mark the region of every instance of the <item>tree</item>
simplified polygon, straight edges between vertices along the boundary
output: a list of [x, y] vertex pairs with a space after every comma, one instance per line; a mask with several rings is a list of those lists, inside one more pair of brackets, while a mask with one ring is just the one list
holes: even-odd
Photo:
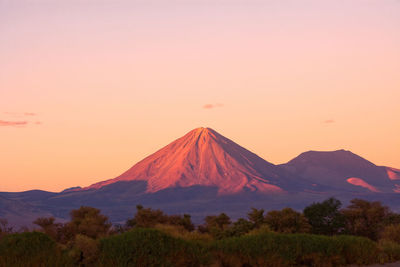
[[202, 233], [207, 233], [211, 234], [214, 238], [219, 239], [224, 238], [227, 233], [228, 232], [224, 232], [230, 227], [231, 221], [229, 217], [224, 213], [219, 214], [221, 215], [212, 215], [206, 216], [205, 220], [205, 224], [201, 225], [198, 226], [198, 231]]
[[254, 224], [246, 219], [240, 218], [235, 222], [234, 222], [232, 226], [227, 230], [225, 231], [227, 232], [226, 236], [240, 236], [245, 234], [249, 232], [254, 228]]
[[342, 212], [345, 218], [346, 230], [349, 234], [368, 237], [373, 240], [377, 240], [381, 231], [382, 231], [386, 221], [391, 214], [391, 213], [388, 207], [382, 205], [379, 201], [371, 202], [360, 199], [353, 199], [348, 207], [342, 210]]
[[188, 231], [192, 231], [195, 229], [194, 225], [191, 220], [191, 216], [188, 214], [184, 214], [183, 216], [179, 215], [173, 215], [167, 216], [167, 224], [181, 226]]
[[193, 231], [195, 227], [191, 220], [191, 216], [189, 214], [179, 215], [168, 215], [159, 209], [155, 210], [150, 208], [144, 208], [140, 205], [136, 205], [137, 211], [134, 217], [126, 222], [126, 227], [129, 228], [135, 227], [150, 228], [154, 227], [158, 224], [176, 225], [182, 227], [188, 231]]
[[207, 216], [205, 219], [205, 223], [206, 228], [210, 229], [213, 228], [217, 228], [221, 230], [223, 230], [231, 224], [231, 221], [229, 217], [225, 213], [221, 213], [221, 214], [217, 216], [213, 215]]
[[89, 237], [95, 239], [99, 237], [106, 236], [110, 229], [111, 225], [108, 220], [108, 217], [100, 213], [100, 210], [92, 207], [87, 207], [83, 206], [78, 209], [72, 210], [70, 214], [71, 216], [71, 220], [66, 226], [74, 235], [81, 234]]
[[264, 222], [264, 209], [261, 209], [259, 210], [255, 208], [252, 208], [251, 212], [247, 213], [249, 221], [253, 223], [253, 228], [259, 228]]
[[311, 227], [304, 216], [304, 215], [290, 208], [285, 208], [280, 211], [274, 210], [267, 213], [265, 217], [265, 222], [270, 226], [273, 231], [284, 233], [306, 233], [310, 231]]
[[304, 215], [307, 219], [312, 228], [312, 233], [316, 234], [329, 235], [334, 235], [339, 233], [343, 231], [345, 226], [343, 214], [340, 212], [341, 202], [334, 198], [330, 198], [320, 203], [314, 203], [306, 207], [303, 212]]
[[41, 218], [37, 218], [33, 223], [41, 227], [41, 231], [53, 238], [54, 240], [59, 241], [60, 241], [61, 237], [61, 233], [62, 233], [61, 229], [63, 225], [60, 223], [55, 223], [55, 218], [53, 217], [39, 217]]
[[150, 208], [143, 208], [143, 206], [139, 205], [136, 206], [137, 211], [133, 219], [127, 221], [127, 223], [126, 223], [128, 227], [138, 227], [149, 228], [153, 227], [157, 224], [164, 224], [168, 221], [168, 216], [162, 211], [158, 209], [154, 210]]

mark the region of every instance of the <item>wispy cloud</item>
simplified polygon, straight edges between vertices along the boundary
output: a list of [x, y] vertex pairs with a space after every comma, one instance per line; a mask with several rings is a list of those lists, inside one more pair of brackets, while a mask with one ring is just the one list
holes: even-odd
[[6, 111], [4, 112], [3, 112], [5, 119], [1, 120], [0, 121], [0, 126], [21, 127], [23, 127], [29, 125], [40, 125], [43, 123], [40, 121], [26, 118], [28, 117], [32, 117], [37, 116], [37, 113], [31, 112], [14, 112]]
[[24, 126], [28, 124], [28, 122], [26, 121], [8, 121], [0, 120], [0, 126], [15, 126], [13, 127]]
[[225, 106], [224, 105], [220, 103], [216, 103], [218, 104], [206, 104], [202, 107], [205, 109], [211, 109], [221, 107]]
[[2, 112], [6, 115], [13, 117], [17, 117], [32, 116], [37, 116], [37, 114], [33, 112]]
[[328, 119], [324, 121], [323, 122], [323, 123], [328, 124], [336, 123], [334, 122], [336, 121], [332, 119]]

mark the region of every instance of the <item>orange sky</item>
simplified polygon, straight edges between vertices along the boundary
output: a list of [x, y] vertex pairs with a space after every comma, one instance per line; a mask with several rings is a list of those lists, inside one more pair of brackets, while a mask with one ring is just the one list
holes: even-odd
[[219, 0], [158, 1], [24, 0], [0, 1], [0, 191], [17, 191], [35, 189], [57, 191], [76, 185], [84, 186], [119, 175], [133, 164], [196, 127], [210, 127], [273, 163], [284, 163], [304, 151], [347, 149], [377, 164], [400, 168], [400, 2], [395, 0], [352, 0], [348, 1], [294, 0], [237, 1]]

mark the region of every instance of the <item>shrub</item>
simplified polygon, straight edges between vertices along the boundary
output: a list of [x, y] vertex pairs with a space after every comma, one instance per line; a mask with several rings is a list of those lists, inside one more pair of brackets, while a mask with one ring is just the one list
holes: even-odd
[[334, 198], [330, 198], [320, 203], [314, 203], [306, 207], [303, 212], [308, 221], [312, 228], [312, 233], [317, 234], [330, 235], [334, 235], [339, 233], [343, 231], [345, 226], [344, 221], [344, 216], [339, 210], [341, 206], [341, 202]]
[[108, 220], [107, 216], [101, 214], [100, 210], [92, 207], [87, 207], [83, 206], [78, 209], [72, 210], [70, 214], [71, 216], [71, 221], [66, 225], [66, 229], [71, 232], [72, 232], [74, 236], [78, 234], [84, 235], [95, 239], [107, 235], [110, 229], [111, 225]]
[[261, 209], [259, 210], [255, 208], [252, 208], [250, 212], [247, 214], [248, 216], [249, 221], [253, 223], [253, 228], [257, 228], [261, 226], [264, 222], [264, 209]]
[[82, 265], [86, 266], [92, 264], [96, 262], [98, 258], [98, 242], [95, 240], [87, 236], [78, 234], [75, 237], [73, 241], [69, 243], [70, 249], [68, 255], [75, 264], [76, 265]]
[[341, 236], [332, 237], [336, 244], [336, 248], [342, 257], [342, 258], [346, 264], [354, 264], [363, 265], [370, 264], [378, 262], [379, 254], [379, 248], [376, 242], [364, 237], [360, 237], [344, 235], [339, 235]]
[[212, 249], [218, 263], [223, 266], [327, 266], [333, 266], [349, 264], [369, 264], [378, 261], [379, 250], [376, 243], [366, 238], [344, 236], [336, 237], [332, 237], [304, 234], [280, 234], [271, 232], [257, 235], [248, 235], [220, 240], [215, 242]]
[[381, 234], [381, 238], [383, 239], [392, 241], [396, 243], [400, 244], [400, 224], [395, 224], [397, 225], [389, 225], [384, 228]]
[[120, 235], [103, 238], [100, 242], [100, 255], [98, 265], [103, 266], [199, 266], [208, 263], [208, 254], [206, 248], [195, 242], [191, 242], [175, 238], [159, 231], [154, 229], [135, 228], [135, 229]]
[[381, 263], [398, 261], [400, 260], [400, 244], [394, 242], [389, 240], [382, 240], [379, 242], [379, 246], [381, 250], [380, 264]]
[[279, 211], [275, 210], [271, 211], [266, 214], [265, 218], [265, 222], [270, 226], [273, 231], [284, 233], [306, 233], [310, 232], [311, 228], [304, 215], [290, 208], [285, 208]]
[[58, 248], [55, 242], [48, 236], [39, 232], [24, 232], [26, 233], [11, 234], [4, 237], [0, 242], [0, 266], [19, 266], [23, 267], [38, 266], [70, 266], [71, 264]]
[[342, 210], [342, 212], [345, 218], [346, 226], [346, 230], [348, 234], [359, 236], [364, 236], [369, 238], [373, 240], [377, 240], [386, 222], [391, 215], [390, 209], [379, 202], [370, 202], [365, 200], [359, 199], [353, 199], [348, 207]]

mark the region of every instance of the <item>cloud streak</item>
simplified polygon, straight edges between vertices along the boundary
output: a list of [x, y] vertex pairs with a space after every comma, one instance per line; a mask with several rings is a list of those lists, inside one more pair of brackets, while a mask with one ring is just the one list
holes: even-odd
[[328, 120], [323, 121], [323, 123], [328, 124], [336, 123], [334, 122], [336, 121], [332, 119], [328, 119]]
[[24, 126], [28, 124], [28, 122], [26, 121], [8, 121], [0, 120], [0, 126], [9, 126], [13, 127]]
[[225, 106], [224, 105], [220, 103], [216, 103], [218, 104], [207, 104], [203, 105], [203, 109], [210, 109], [217, 108]]
[[32, 116], [37, 116], [37, 114], [33, 112], [2, 112], [5, 114], [9, 116], [16, 117]]

